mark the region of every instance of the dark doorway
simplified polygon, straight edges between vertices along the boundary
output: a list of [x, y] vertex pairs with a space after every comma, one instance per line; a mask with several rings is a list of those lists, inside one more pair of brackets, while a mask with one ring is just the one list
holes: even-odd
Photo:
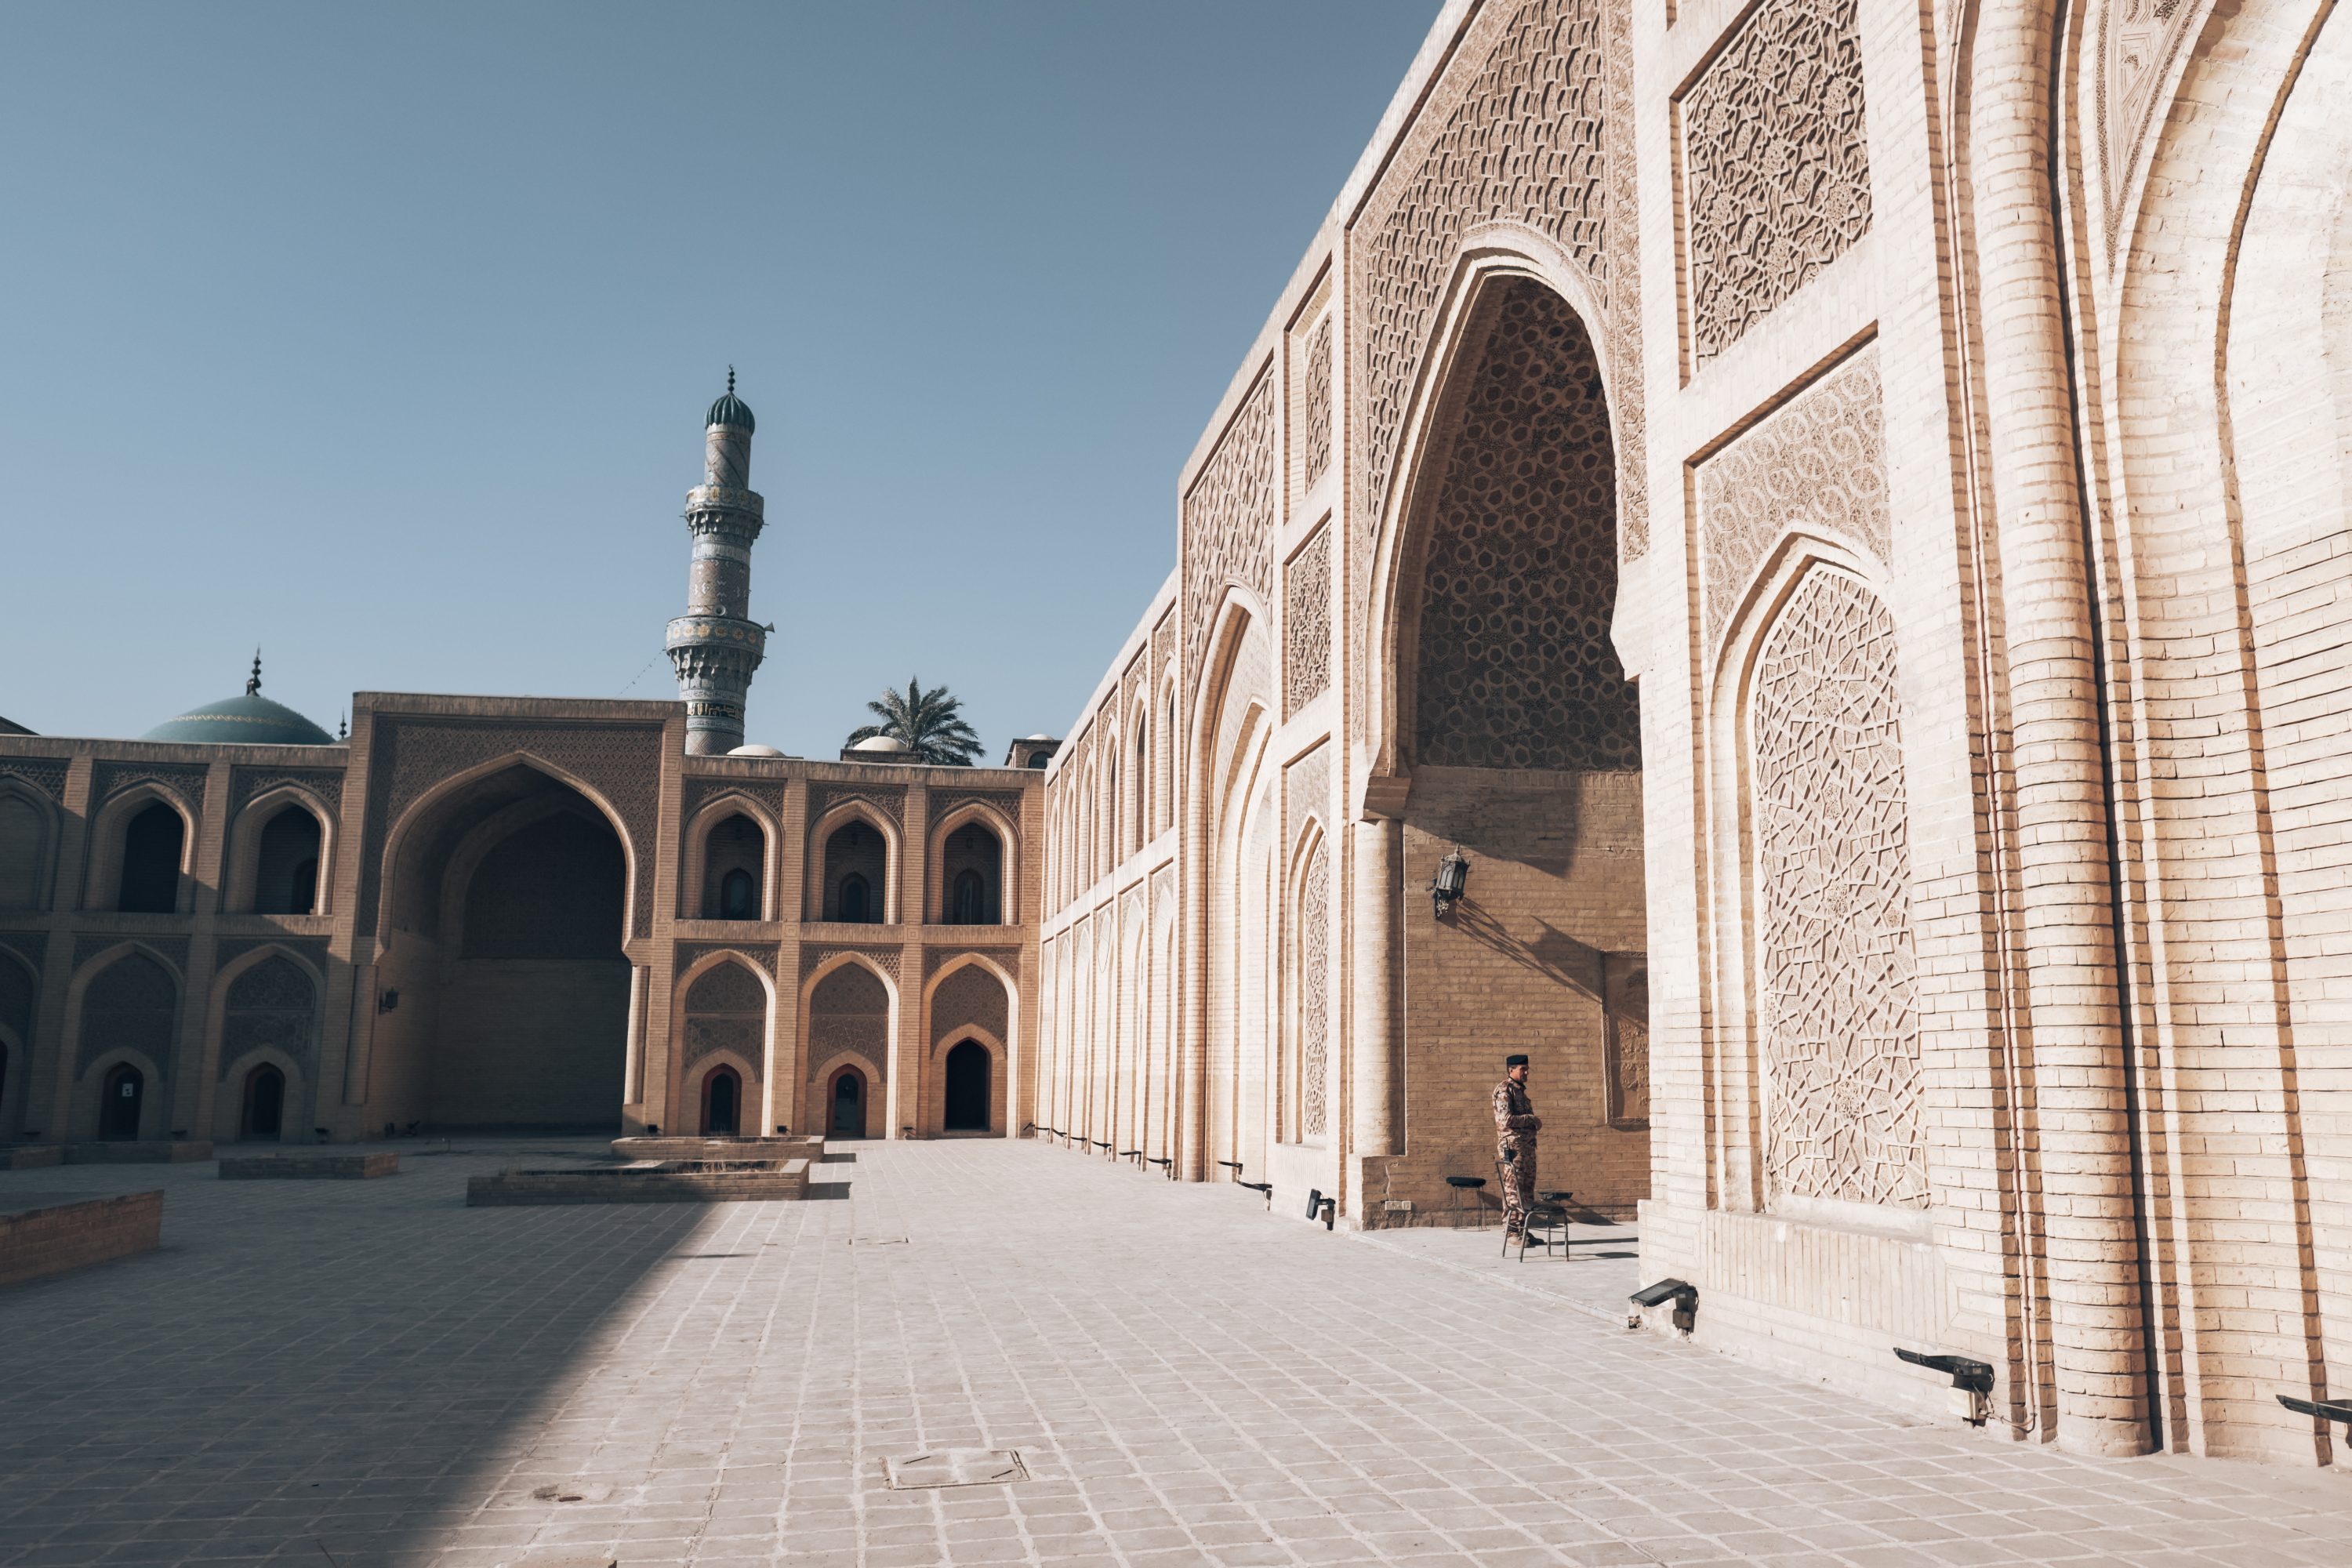
[[128, 912], [172, 913], [175, 912], [184, 832], [183, 818], [171, 807], [159, 802], [142, 809], [125, 827], [117, 909]]
[[988, 1048], [976, 1041], [967, 1040], [953, 1046], [946, 1058], [944, 1130], [986, 1131], [990, 1126], [990, 1099], [992, 1056]]
[[750, 872], [740, 868], [729, 870], [721, 878], [719, 889], [719, 919], [735, 921], [751, 921], [757, 917], [757, 884]]
[[856, 1138], [866, 1136], [863, 1075], [851, 1068], [843, 1070], [834, 1080], [831, 1112], [828, 1124], [830, 1135]]
[[136, 1067], [121, 1063], [108, 1072], [104, 1080], [100, 1110], [100, 1138], [110, 1141], [132, 1141], [139, 1138], [143, 1100], [143, 1075]]
[[264, 1064], [254, 1068], [247, 1077], [242, 1136], [247, 1139], [277, 1139], [281, 1133], [285, 1085], [284, 1074], [275, 1065]]
[[842, 879], [839, 893], [839, 920], [845, 922], [862, 923], [868, 921], [869, 890], [867, 883], [862, 876], [853, 873]]
[[735, 1135], [739, 1133], [741, 1089], [740, 1076], [730, 1068], [721, 1066], [711, 1071], [705, 1080], [703, 1131], [706, 1135]]
[[321, 837], [319, 822], [303, 807], [289, 805], [270, 819], [263, 829], [257, 860], [254, 907], [257, 913], [314, 913], [318, 864]]

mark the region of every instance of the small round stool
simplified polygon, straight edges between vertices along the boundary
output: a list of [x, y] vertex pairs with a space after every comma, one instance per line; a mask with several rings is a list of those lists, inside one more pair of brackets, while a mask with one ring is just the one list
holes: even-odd
[[1479, 1226], [1484, 1227], [1483, 1189], [1486, 1184], [1486, 1177], [1450, 1175], [1444, 1179], [1453, 1192], [1454, 1202], [1452, 1210], [1454, 1228], [1458, 1229], [1465, 1196], [1475, 1209]]

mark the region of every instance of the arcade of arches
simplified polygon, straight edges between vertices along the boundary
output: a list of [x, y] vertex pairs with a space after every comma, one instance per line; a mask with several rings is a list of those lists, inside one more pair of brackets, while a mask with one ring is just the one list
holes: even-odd
[[1182, 1180], [1270, 1183], [1278, 1215], [1318, 1190], [1349, 1226], [1424, 1223], [1454, 1177], [1495, 1178], [1490, 1093], [1509, 1051], [1534, 1058], [1547, 1182], [1638, 1226], [1642, 1275], [1696, 1291], [1653, 1325], [1949, 1420], [1949, 1391], [1896, 1348], [1982, 1361], [1994, 1429], [2099, 1454], [2155, 1448], [2333, 1464], [2330, 1426], [2277, 1403], [2352, 1394], [2352, 12], [2317, 0], [1862, 5], [1856, 0], [1454, 0], [1264, 322], [1179, 479], [1173, 569], [1109, 660], [1066, 742], [1024, 736], [995, 769], [715, 753], [682, 703], [357, 694], [347, 742], [307, 745], [0, 736], [0, 1137], [14, 1142], [379, 1135], [395, 1128], [513, 1126], [1023, 1136], [1161, 1161]]
[[[1638, 1226], [1642, 1276], [1695, 1286], [1694, 1338], [1947, 1418], [1947, 1389], [1892, 1352], [1956, 1353], [1992, 1369], [1977, 1418], [2073, 1449], [2336, 1461], [2331, 1428], [2277, 1402], [2352, 1394], [2352, 1212], [2334, 1194], [2352, 1164], [2352, 18], [2321, 0], [2031, 5], [1466, 0], [1452, 5], [1259, 332], [1180, 477], [1175, 567], [1113, 657], [1049, 770], [1034, 1121], [1072, 1149], [1143, 1152], [1189, 1180], [1270, 1183], [1277, 1215], [1318, 1190], [1360, 1226], [1423, 1222], [1459, 1178], [1496, 1179], [1490, 1096], [1508, 1052], [1532, 1057], [1545, 1184]], [[1458, 900], [1432, 899], [1442, 866], [1465, 877]]]

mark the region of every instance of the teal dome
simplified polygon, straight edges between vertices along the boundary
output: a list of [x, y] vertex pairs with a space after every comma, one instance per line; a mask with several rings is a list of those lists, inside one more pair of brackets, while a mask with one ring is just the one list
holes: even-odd
[[324, 730], [293, 710], [260, 695], [260, 660], [257, 653], [244, 694], [194, 708], [143, 733], [142, 740], [187, 742], [303, 745], [329, 745], [336, 742]]
[[735, 395], [735, 373], [730, 365], [726, 393], [710, 405], [706, 419], [706, 427], [722, 426], [739, 428], [749, 435], [757, 432], [752, 411]]

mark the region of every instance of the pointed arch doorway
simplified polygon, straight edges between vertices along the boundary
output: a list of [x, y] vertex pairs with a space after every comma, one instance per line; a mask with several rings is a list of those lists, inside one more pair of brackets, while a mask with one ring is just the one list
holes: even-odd
[[864, 1074], [856, 1068], [843, 1068], [832, 1079], [826, 1099], [828, 1108], [827, 1136], [848, 1138], [866, 1137], [867, 1104], [867, 1088]]

